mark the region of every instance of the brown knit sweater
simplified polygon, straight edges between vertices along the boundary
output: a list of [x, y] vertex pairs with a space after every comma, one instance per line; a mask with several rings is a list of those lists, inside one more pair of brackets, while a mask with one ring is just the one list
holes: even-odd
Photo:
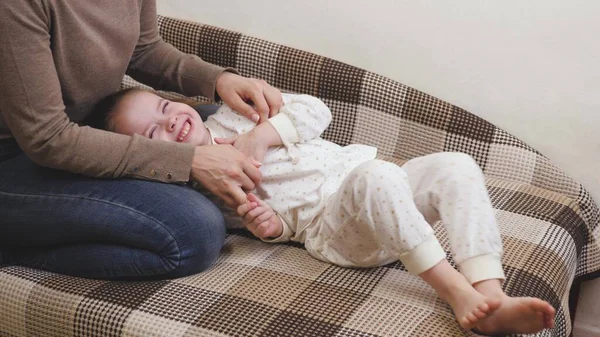
[[191, 145], [154, 141], [139, 136], [129, 137], [75, 124], [90, 114], [94, 105], [104, 97], [119, 90], [124, 73], [157, 89], [176, 91], [189, 96], [202, 95], [214, 99], [216, 79], [225, 69], [206, 63], [196, 56], [184, 54], [162, 40], [158, 35], [156, 5], [154, 0], [0, 0], [0, 117], [0, 135], [12, 134], [25, 153], [35, 162], [41, 165], [96, 177], [132, 177], [169, 182], [188, 182], [194, 150]]

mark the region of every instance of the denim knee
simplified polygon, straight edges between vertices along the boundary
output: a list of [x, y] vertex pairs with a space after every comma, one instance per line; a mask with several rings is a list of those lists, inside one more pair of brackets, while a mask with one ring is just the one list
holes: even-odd
[[200, 193], [186, 186], [129, 179], [117, 180], [94, 179], [59, 171], [39, 167], [22, 155], [1, 163], [0, 190], [0, 250], [11, 250], [11, 263], [32, 267], [44, 266], [47, 270], [83, 277], [119, 279], [179, 277], [205, 270], [216, 261], [225, 238], [225, 227], [222, 213], [210, 200]]
[[164, 276], [169, 277], [181, 277], [190, 275], [207, 270], [217, 259], [224, 242], [226, 234], [226, 229], [222, 213], [212, 202], [205, 200], [199, 203], [195, 200], [191, 200], [190, 207], [182, 208], [183, 212], [179, 212], [175, 214], [171, 213], [167, 215], [168, 219], [165, 219], [165, 227], [172, 229], [171, 234], [177, 246], [177, 252], [164, 252], [161, 257], [168, 265], [169, 272]]

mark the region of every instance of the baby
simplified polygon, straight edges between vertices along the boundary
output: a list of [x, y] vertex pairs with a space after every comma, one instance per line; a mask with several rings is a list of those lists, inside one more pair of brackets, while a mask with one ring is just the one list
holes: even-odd
[[[283, 94], [284, 105], [277, 115], [258, 125], [236, 113], [227, 106], [223, 106], [204, 123], [192, 106], [163, 99], [150, 91], [131, 89], [116, 94], [108, 99], [106, 125], [108, 130], [129, 135], [138, 134], [152, 139], [201, 145], [220, 143], [231, 144], [250, 157], [260, 168], [263, 178], [258, 186], [236, 210], [244, 226], [263, 241], [271, 242], [296, 241], [304, 244], [308, 252], [315, 258], [344, 267], [376, 267], [400, 260], [411, 274], [417, 275], [434, 288], [438, 295], [450, 305], [461, 327], [485, 334], [534, 333], [554, 326], [555, 308], [541, 299], [525, 297], [510, 297], [503, 292], [501, 282], [505, 278], [501, 263], [502, 245], [494, 214], [480, 168], [469, 156], [459, 153], [439, 153], [413, 159], [401, 166], [375, 159], [377, 150], [372, 147], [356, 144], [343, 147], [319, 138], [332, 119], [331, 112], [323, 102], [312, 96]], [[459, 272], [451, 266], [430, 225], [442, 219]]]

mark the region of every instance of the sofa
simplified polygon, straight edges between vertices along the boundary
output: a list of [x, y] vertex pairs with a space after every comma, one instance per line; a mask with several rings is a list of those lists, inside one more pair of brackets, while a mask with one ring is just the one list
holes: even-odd
[[[159, 16], [160, 33], [165, 40], [184, 52], [196, 54], [205, 60], [223, 66], [237, 68], [242, 75], [264, 79], [285, 92], [304, 93], [320, 97], [331, 109], [334, 119], [322, 137], [339, 144], [362, 143], [378, 147], [380, 159], [400, 163], [414, 157], [442, 151], [464, 152], [472, 156], [483, 169], [505, 248], [503, 263], [507, 278], [503, 286], [508, 295], [540, 297], [557, 308], [555, 329], [542, 331], [536, 336], [570, 336], [580, 282], [600, 276], [600, 212], [588, 192], [536, 150], [499, 128], [469, 112], [385, 77], [324, 57], [216, 27]], [[211, 270], [181, 279], [142, 282], [121, 282], [84, 279], [16, 266], [0, 266], [0, 337], [47, 336], [470, 336], [476, 334], [460, 329], [449, 307], [420, 279], [409, 274], [400, 262], [373, 269], [346, 269], [324, 263], [310, 257], [302, 246], [294, 243], [268, 244], [255, 239], [245, 231], [237, 229], [229, 231], [221, 256]], [[448, 252], [448, 239], [438, 222], [433, 228]], [[123, 87], [140, 85], [126, 76]]]

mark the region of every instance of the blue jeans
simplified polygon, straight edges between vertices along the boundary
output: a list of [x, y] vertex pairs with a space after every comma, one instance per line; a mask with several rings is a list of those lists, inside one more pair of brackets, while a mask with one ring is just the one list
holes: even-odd
[[96, 179], [41, 167], [34, 164], [19, 150], [13, 140], [0, 140], [0, 265], [18, 265], [47, 270], [59, 273], [89, 278], [131, 280], [181, 277], [206, 270], [217, 259], [225, 237], [225, 227], [222, 215], [216, 206], [203, 195], [186, 186], [127, 179], [115, 180]]

